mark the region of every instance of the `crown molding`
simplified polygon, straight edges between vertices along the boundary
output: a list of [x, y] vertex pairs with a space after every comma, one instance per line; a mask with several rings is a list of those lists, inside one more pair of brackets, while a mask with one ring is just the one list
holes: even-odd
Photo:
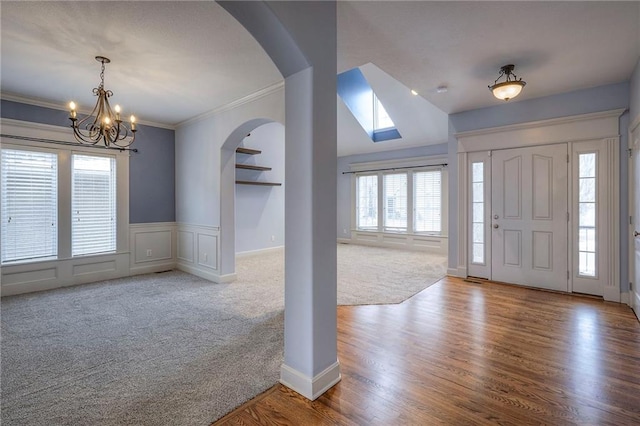
[[[42, 100], [43, 99], [30, 98], [10, 93], [3, 92], [0, 96], [0, 99], [30, 105], [63, 111], [68, 111], [67, 107], [58, 103]], [[142, 125], [173, 130], [175, 130], [176, 126], [164, 123], [142, 120], [137, 120], [137, 125]], [[79, 114], [88, 115], [92, 112], [92, 109], [87, 109], [83, 108], [77, 110]]]
[[284, 87], [284, 81], [279, 82], [266, 87], [229, 103], [202, 114], [176, 124], [176, 129], [211, 117], [217, 114], [234, 109], [248, 103], [255, 101], [278, 91]]
[[541, 120], [514, 124], [489, 128], [461, 132], [455, 133], [454, 136], [459, 139], [464, 138], [487, 135], [497, 133], [503, 133], [507, 131], [512, 131], [523, 130], [556, 124], [563, 124], [581, 121], [587, 121], [600, 118], [615, 117], [620, 117], [627, 109], [623, 108], [621, 109], [617, 109], [599, 112], [562, 117]]

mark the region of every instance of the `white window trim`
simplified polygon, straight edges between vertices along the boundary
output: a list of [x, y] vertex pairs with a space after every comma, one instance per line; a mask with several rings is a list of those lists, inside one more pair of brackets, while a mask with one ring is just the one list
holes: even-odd
[[[351, 178], [351, 237], [350, 241], [361, 244], [384, 246], [404, 246], [408, 248], [424, 249], [435, 249], [443, 254], [447, 254], [448, 246], [448, 211], [449, 207], [448, 174], [448, 168], [441, 165], [447, 163], [448, 156], [428, 156], [391, 160], [387, 160], [371, 162], [354, 163], [350, 164]], [[414, 215], [413, 206], [413, 172], [427, 171], [430, 170], [442, 170], [441, 181], [441, 233], [413, 232]], [[408, 177], [407, 200], [409, 206], [406, 232], [400, 232], [384, 230], [383, 221], [383, 192], [382, 175], [388, 173], [394, 173], [393, 170], [379, 170], [377, 169], [403, 168], [395, 172], [411, 172]], [[358, 229], [357, 224], [357, 177], [365, 175], [378, 175], [378, 229]], [[370, 172], [367, 170], [378, 170]]]
[[[46, 139], [75, 143], [75, 145], [62, 145], [9, 138], [0, 138], [0, 148], [29, 149], [58, 153], [58, 260], [9, 263], [2, 266], [2, 275], [3, 287], [25, 285], [32, 291], [129, 275], [129, 155], [128, 151], [110, 150], [103, 150], [86, 146], [77, 145], [70, 128], [1, 118], [2, 134], [30, 138]], [[71, 157], [73, 153], [114, 156], [116, 161], [117, 197], [117, 240], [115, 253], [99, 254], [71, 257]], [[44, 271], [51, 271], [48, 280], [33, 278], [38, 274], [43, 275]], [[40, 285], [35, 281], [47, 282]], [[13, 289], [7, 292], [13, 294]]]

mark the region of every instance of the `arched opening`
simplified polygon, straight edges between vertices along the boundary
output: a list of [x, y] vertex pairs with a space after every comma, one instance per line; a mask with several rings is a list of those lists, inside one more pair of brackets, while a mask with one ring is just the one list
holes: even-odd
[[[220, 191], [225, 203], [220, 205], [220, 223], [221, 275], [226, 276], [235, 276], [235, 261], [236, 253], [257, 250], [284, 245], [284, 187], [244, 186], [240, 188], [242, 198], [238, 199], [236, 185], [236, 163], [251, 163], [236, 158], [236, 149], [242, 145], [256, 149], [264, 145], [265, 155], [269, 160], [265, 166], [271, 167], [275, 173], [269, 175], [269, 181], [284, 182], [284, 128], [282, 124], [269, 119], [253, 119], [244, 123], [231, 133], [221, 148], [220, 181]], [[242, 180], [254, 180], [265, 181], [258, 171], [240, 171]], [[237, 231], [237, 218], [236, 213], [238, 200], [241, 203], [243, 225], [240, 236]], [[260, 234], [252, 240], [250, 236], [252, 228]], [[267, 221], [267, 229], [260, 227], [262, 221]], [[252, 195], [256, 196], [253, 203]]]

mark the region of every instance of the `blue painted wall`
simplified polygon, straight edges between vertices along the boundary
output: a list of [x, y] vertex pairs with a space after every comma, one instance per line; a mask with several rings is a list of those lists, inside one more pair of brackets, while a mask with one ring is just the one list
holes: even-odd
[[446, 155], [448, 147], [447, 144], [439, 144], [420, 147], [380, 152], [339, 157], [337, 161], [337, 170], [338, 174], [337, 179], [337, 232], [338, 238], [349, 238], [349, 233], [351, 229], [351, 200], [352, 196], [351, 191], [351, 174], [342, 174], [350, 170], [349, 164], [354, 163], [390, 160], [429, 156]]
[[[457, 165], [457, 141], [454, 134], [460, 132], [582, 114], [617, 109], [628, 109], [630, 102], [630, 86], [628, 82], [624, 82], [534, 99], [505, 103], [495, 106], [449, 115], [449, 170], [450, 174], [449, 187], [450, 191], [449, 206], [449, 268], [458, 267], [457, 250], [458, 231], [457, 226], [458, 198]], [[620, 279], [622, 292], [628, 292], [628, 246], [626, 242], [628, 233], [628, 163], [627, 159], [629, 112], [625, 112], [620, 119], [620, 211], [621, 235], [620, 254], [621, 258]]]
[[[129, 184], [130, 198], [130, 223], [175, 222], [175, 136], [172, 130], [143, 125], [139, 125], [134, 145], [140, 152], [131, 154], [130, 161], [130, 180]], [[1, 100], [0, 114], [2, 118], [19, 120], [65, 127], [69, 125], [68, 115], [66, 111], [20, 103], [6, 100]]]

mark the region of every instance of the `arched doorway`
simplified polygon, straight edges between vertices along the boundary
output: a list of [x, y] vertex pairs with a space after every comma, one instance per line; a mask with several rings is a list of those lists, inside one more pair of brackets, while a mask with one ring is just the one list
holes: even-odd
[[[221, 274], [225, 276], [235, 273], [235, 256], [237, 251], [236, 216], [236, 151], [248, 134], [255, 133], [259, 129], [272, 126], [283, 128], [282, 124], [269, 119], [254, 119], [244, 123], [231, 133], [221, 148], [220, 183], [221, 198], [226, 201], [220, 207], [220, 226]], [[277, 236], [275, 243], [279, 243], [284, 246], [284, 229], [272, 229], [268, 237]], [[259, 244], [255, 247], [243, 246], [240, 251], [254, 250], [269, 246], [269, 244]], [[278, 170], [278, 176], [284, 177], [284, 157], [278, 167], [282, 167], [282, 170]], [[282, 131], [282, 145], [279, 149], [284, 151], [284, 135]], [[283, 188], [277, 188], [284, 199]], [[281, 205], [282, 215], [284, 215], [284, 205]], [[269, 212], [273, 217], [277, 212]], [[268, 191], [268, 188], [260, 188], [264, 191]], [[282, 227], [284, 221], [282, 217]]]

